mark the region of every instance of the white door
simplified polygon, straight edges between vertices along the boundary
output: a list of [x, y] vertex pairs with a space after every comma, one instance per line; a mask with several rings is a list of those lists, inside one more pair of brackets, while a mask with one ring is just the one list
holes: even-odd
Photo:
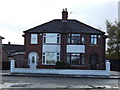
[[28, 57], [29, 57], [29, 65], [31, 69], [36, 69], [37, 64], [38, 56], [36, 52], [31, 52]]

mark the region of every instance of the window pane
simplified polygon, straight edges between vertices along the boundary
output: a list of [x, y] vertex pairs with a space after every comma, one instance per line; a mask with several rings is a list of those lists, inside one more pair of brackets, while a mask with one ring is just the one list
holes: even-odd
[[81, 56], [81, 63], [82, 65], [85, 64], [85, 58], [83, 53]]
[[80, 60], [79, 54], [71, 54], [71, 64], [74, 65], [79, 65], [79, 58]]
[[83, 36], [81, 41], [83, 41], [80, 43], [85, 44], [85, 37]]
[[70, 43], [70, 37], [68, 37], [67, 43]]
[[72, 36], [80, 36], [80, 34], [72, 34]]
[[45, 65], [45, 56], [43, 56], [43, 62]]
[[70, 54], [67, 54], [67, 63], [70, 64]]
[[77, 44], [80, 43], [80, 34], [69, 34], [68, 38], [67, 39], [67, 43]]
[[46, 34], [46, 36], [44, 36], [45, 38], [44, 37], [45, 41], [44, 39], [45, 43], [59, 43], [60, 41], [60, 35], [58, 34], [52, 34], [48, 33], [50, 34]]
[[97, 44], [97, 38], [91, 38], [91, 44]]
[[72, 40], [71, 43], [80, 43], [80, 37], [72, 37], [71, 40]]
[[37, 39], [31, 39], [31, 44], [37, 44]]
[[33, 38], [37, 38], [37, 34], [31, 34], [32, 39]]
[[[50, 52], [52, 53], [45, 53], [45, 61], [46, 63], [44, 64], [55, 65], [58, 60], [59, 62], [60, 57], [58, 53], [54, 53]], [[44, 55], [43, 58], [44, 60]]]
[[38, 35], [36, 34], [31, 34], [31, 44], [38, 44]]
[[34, 63], [35, 57], [33, 55], [32, 59], [32, 63]]
[[55, 64], [56, 59], [57, 61], [55, 53], [46, 53], [46, 64]]
[[97, 35], [91, 35], [91, 37], [97, 37]]

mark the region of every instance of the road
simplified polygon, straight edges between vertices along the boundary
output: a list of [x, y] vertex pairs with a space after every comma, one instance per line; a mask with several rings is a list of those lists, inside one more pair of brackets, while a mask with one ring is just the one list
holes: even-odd
[[20, 87], [27, 88], [117, 88], [118, 86], [118, 84], [119, 80], [117, 79], [96, 79], [80, 78], [70, 78], [54, 77], [27, 77], [23, 76], [25, 77], [17, 76], [3, 76], [2, 79], [2, 84], [3, 88], [18, 88], [16, 87], [20, 88], [18, 87], [22, 88]]

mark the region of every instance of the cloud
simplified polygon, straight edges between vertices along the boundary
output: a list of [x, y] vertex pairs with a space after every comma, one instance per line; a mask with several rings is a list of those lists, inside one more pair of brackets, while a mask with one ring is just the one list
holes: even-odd
[[107, 19], [111, 21], [115, 21], [113, 20], [118, 17], [117, 14], [117, 2], [120, 0], [1, 0], [0, 3], [0, 12], [1, 10], [0, 19], [0, 33], [3, 37], [7, 38], [2, 41], [6, 44], [9, 40], [10, 41], [14, 43], [23, 44], [23, 42], [24, 42], [22, 37], [23, 31], [41, 24], [49, 21], [53, 19], [60, 19], [62, 18], [61, 13], [63, 8], [68, 8], [69, 14], [69, 19], [76, 19], [84, 23], [88, 24], [97, 28], [99, 27], [105, 31], [105, 20]]

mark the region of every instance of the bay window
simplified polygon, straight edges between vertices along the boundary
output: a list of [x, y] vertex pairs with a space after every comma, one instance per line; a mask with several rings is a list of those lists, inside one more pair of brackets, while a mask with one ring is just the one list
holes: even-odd
[[41, 63], [48, 65], [55, 65], [57, 61], [61, 60], [60, 59], [60, 57], [59, 53], [49, 52], [45, 53], [43, 53], [43, 62]]

